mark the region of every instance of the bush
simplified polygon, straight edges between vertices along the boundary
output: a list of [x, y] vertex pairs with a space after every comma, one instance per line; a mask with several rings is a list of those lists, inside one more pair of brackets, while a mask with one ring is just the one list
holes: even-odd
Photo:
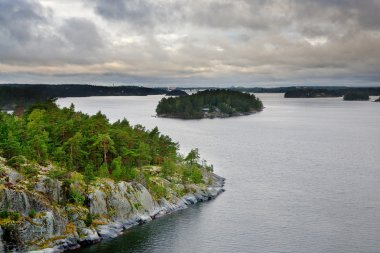
[[106, 164], [102, 164], [99, 169], [98, 172], [98, 177], [105, 178], [109, 178], [110, 175], [109, 174], [108, 168]]
[[202, 183], [203, 177], [203, 175], [202, 170], [195, 166], [193, 166], [191, 178], [192, 180], [195, 184], [199, 184]]
[[89, 227], [91, 226], [93, 222], [93, 218], [91, 213], [89, 212], [88, 212], [85, 220], [84, 221], [86, 226]]
[[17, 212], [9, 212], [9, 218], [14, 221], [18, 221], [20, 217], [20, 214]]
[[161, 169], [161, 173], [164, 178], [168, 178], [168, 177], [173, 175], [175, 171], [175, 163], [168, 159], [165, 159], [162, 165]]
[[33, 209], [29, 211], [28, 216], [33, 219], [34, 218], [35, 218], [37, 213], [36, 210]]
[[33, 177], [34, 176], [38, 175], [39, 170], [35, 167], [31, 165], [27, 165], [22, 167], [21, 172], [27, 176]]
[[152, 195], [157, 199], [165, 198], [168, 192], [167, 191], [166, 187], [162, 185], [154, 183], [155, 182], [150, 182], [148, 186], [149, 189]]
[[54, 168], [56, 169], [52, 169], [48, 172], [47, 176], [53, 179], [62, 179], [66, 177], [66, 173], [68, 173], [64, 170], [62, 169], [58, 169]]
[[15, 156], [13, 157], [7, 161], [7, 165], [8, 165], [16, 169], [21, 169], [22, 166], [26, 164], [27, 160], [26, 160], [25, 156], [24, 156], [18, 155], [20, 156]]
[[0, 210], [0, 217], [1, 219], [5, 219], [8, 218], [9, 214], [8, 210]]
[[75, 203], [78, 204], [83, 205], [85, 201], [85, 196], [80, 192], [74, 189], [71, 189], [69, 195], [69, 200], [71, 203]]
[[20, 217], [20, 214], [17, 212], [5, 210], [1, 210], [0, 213], [0, 218], [2, 219], [6, 219], [8, 218], [13, 221], [18, 221]]
[[85, 167], [84, 176], [84, 180], [87, 184], [96, 179], [95, 178], [93, 167], [92, 165], [88, 165]]

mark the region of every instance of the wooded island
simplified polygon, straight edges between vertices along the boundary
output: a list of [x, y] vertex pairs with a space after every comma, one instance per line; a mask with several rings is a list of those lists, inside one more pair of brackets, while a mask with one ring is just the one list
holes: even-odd
[[160, 101], [156, 109], [157, 115], [160, 117], [188, 119], [215, 118], [216, 117], [222, 118], [227, 117], [238, 116], [251, 114], [262, 110], [263, 106], [262, 102], [252, 94], [226, 89], [217, 89], [213, 90], [209, 90], [201, 91], [191, 95], [187, 96], [164, 98]]

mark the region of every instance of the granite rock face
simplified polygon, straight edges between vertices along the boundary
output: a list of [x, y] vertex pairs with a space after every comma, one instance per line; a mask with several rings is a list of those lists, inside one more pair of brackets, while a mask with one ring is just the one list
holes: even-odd
[[[170, 192], [166, 198], [156, 199], [142, 184], [127, 182], [115, 182], [109, 179], [104, 179], [89, 186], [84, 197], [86, 201], [81, 205], [68, 204], [64, 206], [60, 204], [64, 197], [64, 189], [62, 182], [41, 175], [34, 185], [27, 187], [21, 187], [20, 180], [24, 180], [18, 173], [6, 167], [6, 172], [14, 183], [3, 183], [0, 188], [0, 210], [11, 210], [20, 216], [0, 224], [0, 252], [16, 251], [45, 252], [60, 252], [99, 242], [104, 238], [114, 238], [130, 227], [145, 223], [201, 201], [206, 201], [214, 198], [223, 191], [224, 179], [210, 172], [204, 175], [205, 182], [211, 182], [202, 186], [194, 185], [185, 185], [191, 190], [185, 195], [179, 196], [174, 192]], [[94, 218], [89, 225], [87, 220], [89, 216]]]

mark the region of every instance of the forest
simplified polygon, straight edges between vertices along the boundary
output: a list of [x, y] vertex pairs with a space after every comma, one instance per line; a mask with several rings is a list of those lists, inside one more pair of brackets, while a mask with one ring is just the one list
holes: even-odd
[[33, 85], [23, 84], [4, 84], [0, 86], [0, 108], [12, 110], [18, 106], [30, 106], [37, 102], [43, 102], [52, 98], [75, 97], [102, 96], [140, 96], [164, 94], [168, 93], [166, 89], [141, 87], [139, 86], [105, 86], [83, 85], [68, 84], [56, 85], [37, 84]]
[[[73, 105], [68, 108], [60, 109], [53, 100], [30, 107], [21, 117], [0, 112], [0, 155], [6, 159], [8, 165], [31, 178], [39, 173], [33, 164], [45, 166], [53, 165], [54, 169], [49, 171], [49, 175], [54, 178], [64, 179], [74, 172], [82, 174], [86, 182], [90, 182], [96, 178], [111, 178], [115, 180], [134, 181], [141, 183], [147, 187], [152, 186], [149, 180], [150, 174], [143, 169], [147, 166], [160, 166], [160, 176], [164, 178], [175, 175], [185, 182], [201, 183], [202, 179], [201, 169], [205, 168], [198, 164], [199, 158], [198, 150], [194, 149], [185, 157], [178, 154], [178, 144], [172, 141], [168, 136], [160, 134], [157, 127], [151, 130], [147, 130], [141, 125], [131, 126], [126, 119], [112, 123], [100, 112], [92, 116], [76, 111]], [[207, 167], [211, 171], [212, 167]]]
[[198, 119], [208, 117], [210, 118], [215, 117], [228, 117], [248, 114], [262, 110], [263, 106], [262, 102], [252, 94], [226, 89], [216, 89], [214, 90], [209, 90], [201, 91], [191, 95], [187, 96], [163, 98], [157, 106], [156, 111], [157, 115], [161, 117], [169, 117], [187, 119]]

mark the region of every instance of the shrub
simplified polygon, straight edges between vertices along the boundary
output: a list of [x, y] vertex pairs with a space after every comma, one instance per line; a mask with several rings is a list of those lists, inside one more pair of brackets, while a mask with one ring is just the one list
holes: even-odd
[[69, 200], [70, 202], [78, 204], [83, 205], [85, 201], [85, 196], [80, 192], [74, 189], [71, 189], [69, 195]]
[[13, 221], [18, 221], [20, 217], [20, 214], [17, 212], [6, 210], [0, 210], [0, 218], [2, 219], [6, 219], [8, 218]]
[[29, 211], [28, 216], [31, 218], [35, 218], [37, 213], [36, 210], [33, 209]]
[[53, 179], [63, 179], [66, 175], [67, 172], [65, 170], [61, 169], [54, 168], [56, 169], [52, 169], [48, 172], [47, 176]]
[[0, 217], [1, 219], [5, 219], [8, 218], [9, 214], [8, 210], [0, 210]]
[[21, 170], [22, 173], [27, 176], [34, 177], [32, 176], [37, 176], [39, 171], [37, 168], [31, 165], [25, 165], [27, 166], [23, 166]]
[[7, 165], [8, 165], [14, 168], [19, 169], [24, 165], [25, 165], [27, 161], [25, 157], [26, 156], [24, 156], [18, 155], [20, 156], [15, 156], [10, 159], [7, 161]]
[[85, 220], [84, 221], [86, 226], [89, 227], [91, 226], [93, 222], [93, 218], [91, 213], [89, 212], [88, 212]]

